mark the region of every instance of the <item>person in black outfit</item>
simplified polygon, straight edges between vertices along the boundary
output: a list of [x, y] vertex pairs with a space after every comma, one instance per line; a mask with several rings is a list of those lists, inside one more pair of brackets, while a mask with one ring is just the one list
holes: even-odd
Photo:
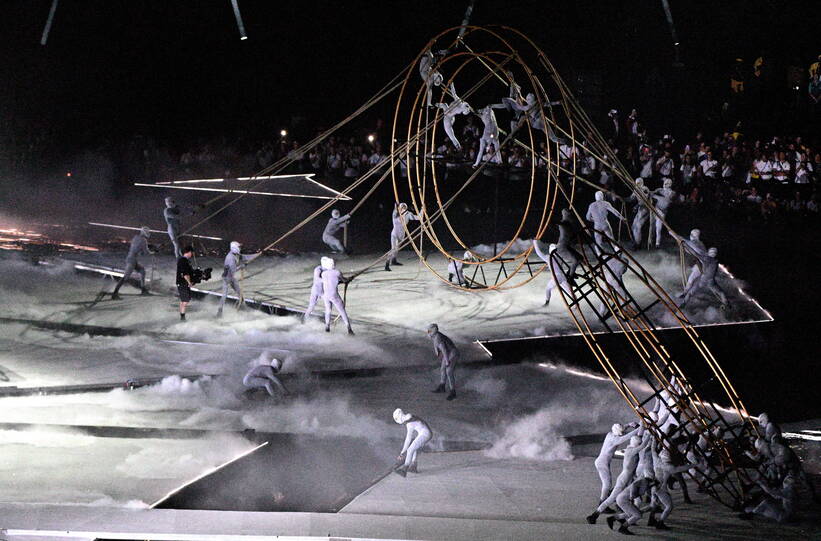
[[180, 301], [179, 306], [180, 320], [186, 321], [186, 308], [191, 299], [191, 291], [190, 289], [193, 284], [192, 278], [193, 274], [193, 269], [189, 261], [192, 256], [194, 251], [193, 246], [188, 246], [184, 247], [182, 255], [177, 261], [176, 278], [176, 284], [178, 289]]

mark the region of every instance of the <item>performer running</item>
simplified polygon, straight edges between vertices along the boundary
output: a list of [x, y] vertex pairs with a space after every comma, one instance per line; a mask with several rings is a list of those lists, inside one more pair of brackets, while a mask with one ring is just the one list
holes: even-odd
[[149, 293], [145, 286], [145, 277], [146, 273], [145, 268], [138, 262], [138, 256], [144, 254], [153, 254], [148, 245], [147, 240], [150, 236], [150, 229], [144, 225], [137, 234], [132, 238], [129, 250], [126, 259], [126, 264], [123, 275], [116, 285], [112, 295], [112, 299], [116, 300], [120, 299], [118, 293], [122, 285], [130, 278], [131, 274], [135, 271], [140, 275], [140, 283], [141, 295], [148, 295]]

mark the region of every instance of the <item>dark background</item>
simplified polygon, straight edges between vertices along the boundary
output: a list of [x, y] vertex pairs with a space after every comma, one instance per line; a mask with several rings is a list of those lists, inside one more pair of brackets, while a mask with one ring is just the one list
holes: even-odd
[[[303, 118], [305, 132], [345, 116], [406, 65], [433, 35], [461, 22], [468, 1], [339, 2], [321, 1], [282, 2], [239, 0], [249, 39], [241, 42], [229, 0], [97, 1], [61, 1], [45, 48], [39, 44], [51, 0], [13, 0], [0, 4], [0, 135], [49, 123], [54, 143], [50, 157], [105, 143], [116, 143], [141, 132], [177, 146], [197, 136], [266, 136]], [[820, 53], [818, 1], [670, 1], [681, 45], [681, 66], [673, 67], [674, 49], [661, 1], [490, 2], [477, 0], [471, 24], [509, 24], [534, 38], [578, 92], [589, 94], [594, 116], [614, 106], [625, 111], [636, 105], [650, 128], [687, 131], [703, 125], [724, 98], [729, 68], [735, 56], [742, 55], [748, 65], [760, 54], [772, 60], [772, 92], [788, 98], [787, 65], [805, 67]], [[775, 121], [790, 126], [801, 119], [777, 117]]]

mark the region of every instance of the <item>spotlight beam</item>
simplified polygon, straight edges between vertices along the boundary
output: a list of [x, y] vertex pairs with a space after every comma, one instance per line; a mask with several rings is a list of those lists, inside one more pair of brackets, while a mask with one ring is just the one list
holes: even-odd
[[40, 42], [42, 46], [46, 45], [56, 11], [59, 0], [53, 0], [49, 13], [46, 24], [44, 28]]
[[239, 38], [242, 40], [246, 40], [247, 38], [244, 25], [238, 4], [238, 0], [231, 0], [231, 2], [233, 9], [238, 29], [241, 37]]

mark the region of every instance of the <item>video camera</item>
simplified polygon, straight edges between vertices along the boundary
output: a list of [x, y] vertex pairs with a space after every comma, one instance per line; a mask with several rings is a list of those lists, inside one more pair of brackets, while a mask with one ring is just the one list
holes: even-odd
[[212, 272], [212, 268], [207, 268], [203, 269], [198, 267], [193, 269], [192, 273], [191, 278], [193, 284], [197, 284], [203, 281], [207, 281], [211, 279]]

